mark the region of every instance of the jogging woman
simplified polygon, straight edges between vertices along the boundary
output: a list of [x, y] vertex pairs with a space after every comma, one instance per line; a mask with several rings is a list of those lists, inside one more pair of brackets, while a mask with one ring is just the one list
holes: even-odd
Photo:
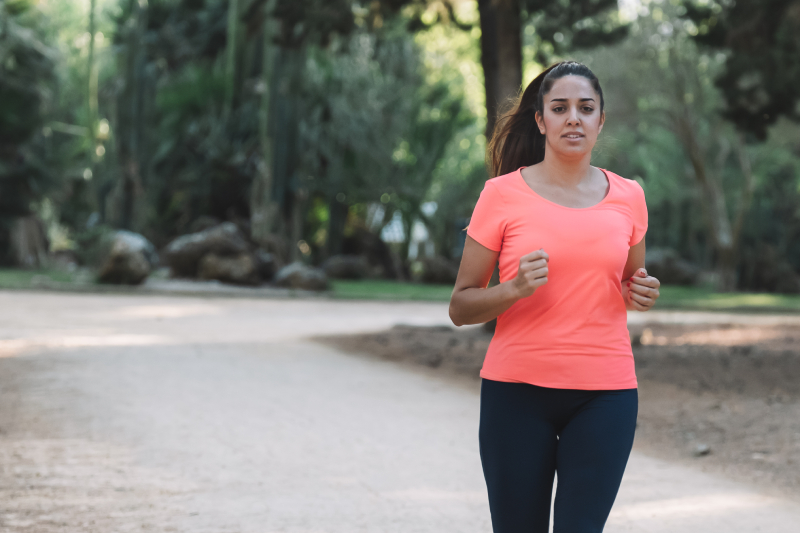
[[[643, 190], [638, 183], [590, 165], [592, 150], [605, 119], [603, 95], [598, 79], [585, 65], [564, 61], [547, 69], [527, 87], [514, 109], [500, 119], [487, 149], [493, 177], [486, 182], [467, 229], [466, 243], [450, 305], [450, 317], [456, 325], [485, 323], [497, 317], [496, 329], [482, 368], [479, 441], [494, 533], [548, 533], [554, 477], [557, 473], [554, 519], [554, 533], [601, 533], [618, 491], [633, 442], [638, 406], [637, 381], [626, 322], [627, 310], [646, 311], [657, 301], [660, 282], [644, 271], [647, 212]], [[486, 288], [494, 268], [499, 261], [500, 284]]]

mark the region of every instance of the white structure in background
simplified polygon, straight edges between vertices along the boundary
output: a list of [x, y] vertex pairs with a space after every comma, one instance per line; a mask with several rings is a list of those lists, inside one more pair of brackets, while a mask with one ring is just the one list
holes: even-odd
[[[409, 249], [409, 259], [415, 259], [419, 257], [432, 257], [435, 253], [435, 246], [424, 223], [417, 219], [412, 225]], [[400, 211], [395, 211], [391, 220], [381, 231], [381, 239], [388, 243], [402, 243], [405, 239], [405, 233], [402, 222], [402, 217]], [[385, 209], [381, 203], [374, 203], [369, 206], [367, 216], [367, 225], [374, 231], [379, 227], [384, 217]], [[422, 203], [421, 210], [428, 218], [434, 215], [438, 206], [435, 201]]]

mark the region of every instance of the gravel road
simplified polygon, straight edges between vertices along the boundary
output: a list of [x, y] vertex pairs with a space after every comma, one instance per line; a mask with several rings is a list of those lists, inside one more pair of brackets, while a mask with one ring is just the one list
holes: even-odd
[[[477, 447], [478, 394], [474, 381], [444, 381], [424, 370], [349, 354], [306, 340], [311, 335], [382, 330], [398, 323], [428, 325], [449, 323], [446, 304], [321, 301], [317, 300], [273, 300], [0, 292], [0, 531], [48, 533], [143, 531], [289, 533], [487, 532], [491, 530]], [[606, 532], [793, 532], [800, 521], [800, 502], [634, 452]], [[679, 315], [666, 313], [663, 321], [680, 321]]]

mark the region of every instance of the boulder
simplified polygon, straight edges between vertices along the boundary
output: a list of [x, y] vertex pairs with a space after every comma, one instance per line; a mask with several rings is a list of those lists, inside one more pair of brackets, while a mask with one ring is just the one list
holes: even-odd
[[437, 256], [421, 258], [412, 264], [412, 269], [413, 279], [422, 283], [443, 284], [454, 284], [458, 273], [458, 267], [451, 261], [443, 257]]
[[114, 235], [110, 248], [98, 271], [98, 282], [105, 283], [136, 285], [142, 283], [147, 277], [157, 262], [157, 256], [154, 246], [144, 236], [128, 231], [117, 231]]
[[328, 280], [325, 272], [321, 269], [307, 266], [300, 262], [294, 262], [282, 268], [276, 273], [274, 281], [278, 286], [299, 289], [320, 291], [328, 288]]
[[130, 246], [139, 250], [142, 252], [150, 265], [151, 269], [159, 268], [160, 264], [160, 259], [156, 247], [146, 238], [140, 234], [125, 230], [117, 230], [114, 235], [114, 243], [118, 240], [125, 240]]
[[202, 257], [199, 263], [198, 272], [198, 278], [205, 280], [216, 280], [236, 284], [253, 285], [257, 285], [260, 280], [257, 261], [250, 253], [243, 253], [232, 256], [221, 256], [213, 253], [209, 253]]
[[198, 268], [201, 258], [207, 254], [226, 255], [238, 255], [249, 251], [248, 242], [236, 225], [230, 222], [226, 222], [200, 232], [184, 235], [172, 241], [164, 250], [164, 258], [167, 264], [171, 269], [173, 276], [180, 277], [196, 277], [198, 273]]
[[365, 256], [356, 255], [335, 255], [330, 257], [322, 263], [321, 267], [329, 278], [336, 279], [363, 279], [369, 275], [370, 266]]
[[658, 278], [662, 284], [687, 285], [691, 285], [697, 282], [700, 270], [697, 266], [679, 257], [676, 251], [666, 248], [655, 248], [646, 252], [645, 267], [649, 275]]

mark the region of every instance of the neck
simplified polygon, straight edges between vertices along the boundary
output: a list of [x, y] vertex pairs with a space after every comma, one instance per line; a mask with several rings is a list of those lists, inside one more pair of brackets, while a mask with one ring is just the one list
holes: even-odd
[[591, 152], [574, 158], [568, 158], [560, 157], [551, 150], [546, 150], [544, 159], [541, 164], [544, 175], [549, 177], [553, 181], [571, 185], [577, 185], [589, 175], [591, 170], [590, 164], [591, 160]]

